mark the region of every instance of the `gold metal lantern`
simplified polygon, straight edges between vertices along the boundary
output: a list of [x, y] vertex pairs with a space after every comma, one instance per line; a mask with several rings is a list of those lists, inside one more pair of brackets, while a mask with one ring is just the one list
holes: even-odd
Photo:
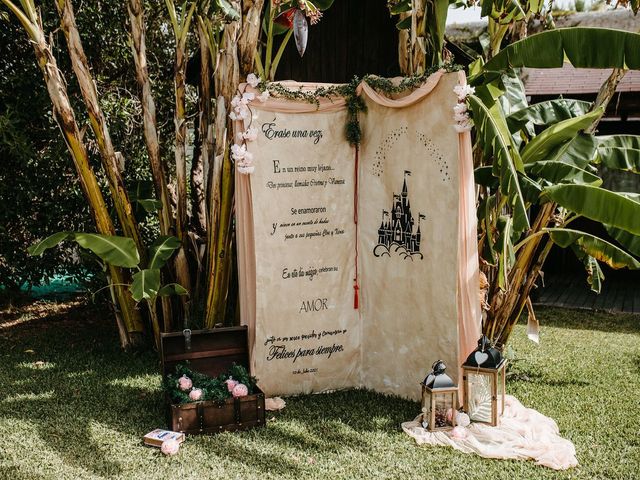
[[455, 425], [455, 416], [457, 408], [458, 387], [454, 382], [445, 372], [446, 366], [442, 360], [439, 360], [434, 363], [430, 372], [422, 383], [422, 426], [429, 431], [439, 431], [452, 429]]
[[506, 389], [505, 381], [506, 361], [498, 350], [492, 346], [486, 336], [482, 336], [478, 342], [478, 348], [472, 352], [462, 366], [464, 391], [463, 396], [463, 407], [472, 422], [478, 422], [496, 426], [500, 417], [504, 413]]

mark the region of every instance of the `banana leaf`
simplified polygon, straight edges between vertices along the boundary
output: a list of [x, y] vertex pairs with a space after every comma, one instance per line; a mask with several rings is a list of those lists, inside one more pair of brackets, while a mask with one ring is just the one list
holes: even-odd
[[608, 234], [627, 250], [636, 256], [640, 256], [640, 236], [635, 235], [624, 230], [605, 224], [603, 224]]
[[604, 274], [598, 262], [595, 258], [588, 255], [578, 247], [572, 244], [571, 249], [579, 260], [581, 260], [585, 268], [587, 275], [587, 282], [590, 286], [591, 290], [599, 294], [601, 291], [602, 284], [605, 278]]
[[507, 195], [514, 214], [514, 229], [519, 232], [529, 228], [529, 222], [524, 201], [518, 179], [518, 171], [524, 173], [523, 164], [517, 149], [513, 146], [511, 136], [501, 111], [499, 104], [495, 103], [489, 108], [479, 97], [470, 94], [468, 102], [473, 112], [473, 117], [478, 133], [478, 141], [487, 159], [493, 157], [493, 174], [500, 179], [500, 187], [503, 194]]
[[38, 256], [48, 249], [56, 246], [63, 241], [68, 240], [76, 241], [80, 246], [91, 251], [105, 262], [113, 266], [119, 267], [132, 268], [136, 267], [140, 261], [139, 253], [132, 238], [112, 235], [106, 235], [85, 233], [65, 232], [58, 232], [29, 247], [28, 251], [31, 255]]
[[401, 0], [395, 4], [390, 6], [389, 9], [391, 14], [394, 15], [402, 13], [411, 11], [412, 6], [411, 5], [411, 0]]
[[552, 161], [565, 163], [590, 172], [595, 174], [598, 170], [589, 163], [595, 159], [596, 155], [597, 142], [595, 136], [587, 134], [580, 133], [568, 141], [562, 144], [550, 153], [548, 159]]
[[47, 250], [56, 246], [63, 241], [73, 237], [74, 233], [68, 231], [64, 231], [55, 233], [41, 240], [27, 248], [28, 254], [35, 256], [39, 256], [43, 254]]
[[162, 236], [157, 238], [151, 246], [150, 248], [149, 269], [160, 269], [164, 266], [166, 262], [181, 245], [181, 243], [175, 236]]
[[491, 190], [496, 189], [499, 185], [497, 177], [493, 176], [492, 170], [492, 166], [482, 166], [475, 169], [474, 174], [475, 184], [483, 186], [493, 189]]
[[144, 299], [147, 300], [153, 300], [157, 297], [160, 286], [160, 269], [144, 269], [135, 273], [132, 277], [132, 282], [130, 289], [133, 299], [138, 302]]
[[581, 116], [561, 121], [549, 127], [533, 138], [522, 150], [521, 154], [523, 163], [527, 163], [546, 160], [555, 149], [572, 139], [581, 131], [588, 127], [603, 114], [604, 108], [598, 108], [593, 111]]
[[525, 89], [523, 84], [516, 72], [512, 71], [502, 76], [502, 82], [504, 94], [499, 97], [500, 104], [505, 115], [510, 115], [528, 108], [528, 103], [526, 97]]
[[542, 194], [566, 209], [591, 219], [613, 227], [622, 229], [633, 234], [640, 235], [640, 202], [627, 196], [598, 187], [583, 185], [564, 184], [550, 187], [545, 189]]
[[[628, 232], [619, 228], [614, 227], [604, 223], [604, 227], [609, 235], [619, 243], [626, 249], [633, 254], [640, 257], [640, 236]], [[634, 193], [618, 193], [623, 196], [640, 203], [640, 194]]]
[[566, 163], [555, 161], [541, 161], [528, 164], [524, 167], [529, 177], [540, 177], [551, 184], [563, 183], [584, 184], [598, 186], [602, 185], [602, 178], [578, 167]]
[[188, 295], [188, 291], [180, 285], [176, 283], [172, 283], [164, 286], [158, 290], [158, 296]]
[[508, 289], [508, 275], [515, 260], [515, 255], [514, 246], [512, 241], [513, 229], [513, 221], [512, 217], [506, 216], [501, 216], [498, 222], [499, 237], [497, 243], [500, 246], [498, 276], [498, 284], [500, 289], [504, 290]]
[[528, 175], [519, 174], [519, 178], [521, 189], [523, 196], [525, 202], [529, 204], [534, 204], [539, 203], [540, 199], [540, 194], [542, 193], [543, 189], [542, 185], [536, 181], [527, 176]]
[[506, 119], [509, 130], [514, 133], [525, 128], [530, 136], [534, 136], [533, 125], [548, 127], [564, 120], [581, 116], [587, 113], [591, 107], [591, 102], [569, 99], [556, 99], [537, 103], [515, 111], [509, 114]]
[[558, 68], [562, 67], [566, 57], [575, 68], [619, 68], [640, 69], [640, 35], [636, 33], [612, 29], [589, 27], [572, 27], [545, 31], [516, 42], [503, 49], [485, 64], [485, 71], [492, 72], [504, 72], [514, 67], [553, 68]]
[[588, 255], [606, 264], [615, 269], [627, 268], [632, 269], [640, 269], [640, 262], [628, 253], [616, 246], [600, 238], [585, 232], [563, 228], [550, 228], [545, 230], [549, 233], [551, 240], [561, 247], [566, 248], [570, 246], [575, 246]]
[[640, 173], [640, 136], [636, 135], [613, 135], [597, 137], [598, 146], [597, 147], [597, 155], [596, 162], [600, 163], [606, 167], [612, 169], [627, 171], [635, 173]]
[[226, 20], [229, 21], [238, 20], [240, 17], [239, 12], [233, 8], [233, 6], [226, 0], [215, 0], [212, 5], [214, 11], [218, 11], [222, 12]]

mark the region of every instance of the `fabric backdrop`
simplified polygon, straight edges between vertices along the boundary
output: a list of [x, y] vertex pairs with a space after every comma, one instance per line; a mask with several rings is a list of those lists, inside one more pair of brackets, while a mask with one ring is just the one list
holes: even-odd
[[[344, 138], [346, 111], [343, 98], [322, 99], [318, 106], [276, 98], [250, 103], [254, 114], [251, 124], [259, 130], [258, 140], [247, 145], [254, 156], [255, 172], [250, 176], [236, 175], [236, 186], [241, 318], [250, 330], [253, 372], [267, 395], [306, 393], [361, 386], [410, 398], [420, 398], [420, 382], [436, 359], [444, 359], [454, 379], [462, 359], [472, 350], [481, 331], [478, 295], [475, 210], [470, 133], [457, 134], [453, 126], [454, 86], [464, 81], [464, 74], [437, 72], [421, 87], [401, 98], [387, 99], [363, 84], [358, 88], [369, 110], [360, 116], [363, 139], [358, 153]], [[286, 83], [289, 88], [313, 88], [317, 85]]]

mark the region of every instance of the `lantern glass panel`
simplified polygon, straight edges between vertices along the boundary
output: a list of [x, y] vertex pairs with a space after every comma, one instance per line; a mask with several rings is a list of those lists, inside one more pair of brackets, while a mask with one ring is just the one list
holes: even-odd
[[473, 373], [467, 372], [468, 384], [468, 413], [471, 420], [490, 423], [492, 420], [492, 375], [479, 372]]
[[505, 393], [505, 368], [500, 368], [497, 373], [497, 390], [498, 410], [498, 414], [501, 415], [504, 413]]
[[442, 428], [452, 426], [452, 419], [454, 405], [453, 404], [453, 400], [454, 396], [448, 392], [449, 393], [435, 394], [435, 428]]
[[423, 422], [425, 427], [429, 425], [431, 416], [431, 408], [432, 404], [431, 399], [431, 394], [428, 389], [423, 389], [422, 409], [423, 413]]

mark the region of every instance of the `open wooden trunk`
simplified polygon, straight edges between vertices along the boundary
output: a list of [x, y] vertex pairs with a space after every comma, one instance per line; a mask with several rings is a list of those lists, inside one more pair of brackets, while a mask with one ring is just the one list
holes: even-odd
[[[177, 364], [187, 362], [192, 370], [214, 377], [228, 370], [234, 363], [245, 366], [249, 371], [249, 358], [247, 326], [194, 331], [186, 335], [181, 332], [161, 334], [161, 355], [163, 376], [173, 373]], [[179, 405], [172, 404], [170, 398], [166, 397], [168, 426], [170, 430], [191, 434], [214, 433], [247, 429], [265, 424], [265, 397], [261, 390], [256, 386], [254, 393], [242, 398], [230, 398], [223, 402], [206, 401]]]

